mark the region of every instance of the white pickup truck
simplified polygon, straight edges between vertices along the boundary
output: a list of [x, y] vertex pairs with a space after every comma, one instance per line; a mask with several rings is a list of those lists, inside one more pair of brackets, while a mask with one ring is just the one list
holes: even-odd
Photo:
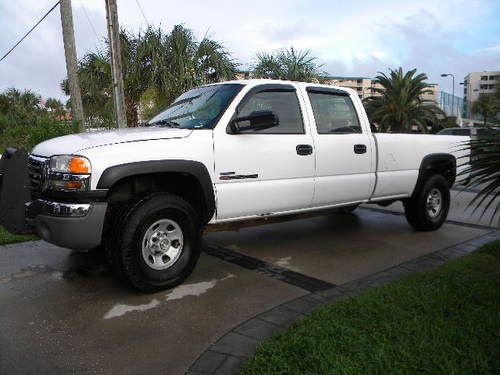
[[259, 223], [273, 217], [315, 213], [322, 214], [334, 209], [352, 210], [361, 203], [388, 204], [399, 200], [403, 201], [407, 220], [416, 230], [437, 230], [446, 219], [450, 203], [449, 189], [455, 182], [458, 157], [465, 153], [460, 145], [467, 137], [402, 134], [373, 134], [360, 99], [353, 90], [310, 83], [264, 80], [227, 82], [199, 87], [185, 93], [166, 109], [140, 128], [76, 134], [48, 140], [36, 146], [29, 155], [22, 151], [8, 148], [0, 162], [0, 223], [13, 232], [34, 231], [46, 241], [72, 249], [104, 248], [112, 266], [140, 291], [151, 292], [178, 285], [192, 272], [200, 253], [200, 240], [204, 229]]

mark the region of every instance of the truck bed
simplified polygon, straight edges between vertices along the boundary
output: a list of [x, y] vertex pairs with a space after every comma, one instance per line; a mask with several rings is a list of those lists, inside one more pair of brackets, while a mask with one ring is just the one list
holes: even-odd
[[376, 184], [371, 199], [375, 201], [389, 197], [403, 197], [411, 195], [417, 180], [420, 166], [424, 157], [432, 154], [449, 152], [457, 158], [457, 175], [463, 169], [463, 165], [468, 162], [468, 152], [465, 144], [470, 141], [470, 137], [417, 134], [396, 134], [374, 133], [373, 136], [375, 140], [377, 152], [376, 159]]

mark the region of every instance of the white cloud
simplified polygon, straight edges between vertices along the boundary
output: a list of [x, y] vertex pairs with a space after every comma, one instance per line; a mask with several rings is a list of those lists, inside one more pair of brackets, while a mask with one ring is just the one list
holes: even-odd
[[[343, 1], [317, 0], [313, 2], [305, 0], [236, 2], [227, 0], [213, 0], [209, 2], [198, 0], [179, 2], [155, 0], [139, 0], [149, 22], [169, 30], [173, 25], [181, 23], [193, 30], [199, 39], [208, 31], [210, 36], [224, 43], [238, 61], [246, 65], [254, 60], [256, 52], [292, 46], [310, 49], [327, 70], [335, 74], [371, 75], [400, 65], [407, 67], [415, 66], [429, 73], [432, 80], [441, 82], [439, 71], [453, 69], [459, 78], [471, 70], [489, 69], [500, 65], [500, 53], [497, 41], [491, 44], [491, 36], [481, 34], [480, 29], [483, 25], [476, 20], [486, 20], [496, 8], [493, 0], [467, 1], [463, 0], [447, 1], [423, 0], [416, 2], [382, 0], [376, 1]], [[0, 90], [12, 86], [32, 88], [47, 96], [62, 96], [58, 84], [65, 75], [65, 69], [58, 11], [54, 11], [40, 26], [13, 54], [0, 64]], [[39, 1], [20, 0], [0, 3], [0, 22], [2, 34], [0, 52], [8, 49], [54, 2], [49, 0]], [[101, 38], [106, 35], [104, 1], [100, 0], [73, 0], [76, 37], [79, 56], [99, 45]], [[145, 27], [146, 23], [134, 0], [119, 0], [118, 5], [121, 26], [133, 30]], [[96, 38], [83, 11], [82, 2], [100, 38]], [[473, 41], [477, 46], [464, 46], [465, 41]]]

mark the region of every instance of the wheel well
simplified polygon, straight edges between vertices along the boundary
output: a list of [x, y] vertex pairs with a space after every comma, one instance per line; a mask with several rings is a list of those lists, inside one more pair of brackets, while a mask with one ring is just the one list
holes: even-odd
[[123, 207], [124, 203], [155, 193], [170, 193], [178, 196], [184, 199], [191, 204], [204, 222], [210, 220], [207, 204], [202, 186], [196, 177], [192, 175], [180, 172], [167, 172], [165, 173], [154, 173], [128, 176], [121, 179], [112, 185], [108, 193], [108, 203], [112, 209], [115, 207]]
[[433, 175], [438, 174], [442, 175], [447, 181], [450, 188], [452, 187], [455, 182], [456, 176], [456, 159], [453, 155], [449, 154], [432, 154], [425, 157], [424, 158], [421, 165], [419, 170], [419, 174], [415, 188], [413, 194], [419, 191], [429, 176]]

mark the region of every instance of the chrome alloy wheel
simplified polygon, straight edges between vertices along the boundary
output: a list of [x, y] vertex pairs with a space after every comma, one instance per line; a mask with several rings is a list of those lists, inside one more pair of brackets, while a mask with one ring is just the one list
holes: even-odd
[[143, 259], [148, 266], [155, 270], [164, 270], [172, 266], [179, 258], [182, 253], [184, 243], [184, 239], [181, 227], [175, 221], [168, 219], [161, 219], [152, 224], [145, 233], [142, 240], [142, 253]]
[[432, 188], [427, 196], [426, 209], [428, 216], [432, 218], [436, 218], [441, 213], [442, 207], [442, 195], [440, 190], [436, 188]]

